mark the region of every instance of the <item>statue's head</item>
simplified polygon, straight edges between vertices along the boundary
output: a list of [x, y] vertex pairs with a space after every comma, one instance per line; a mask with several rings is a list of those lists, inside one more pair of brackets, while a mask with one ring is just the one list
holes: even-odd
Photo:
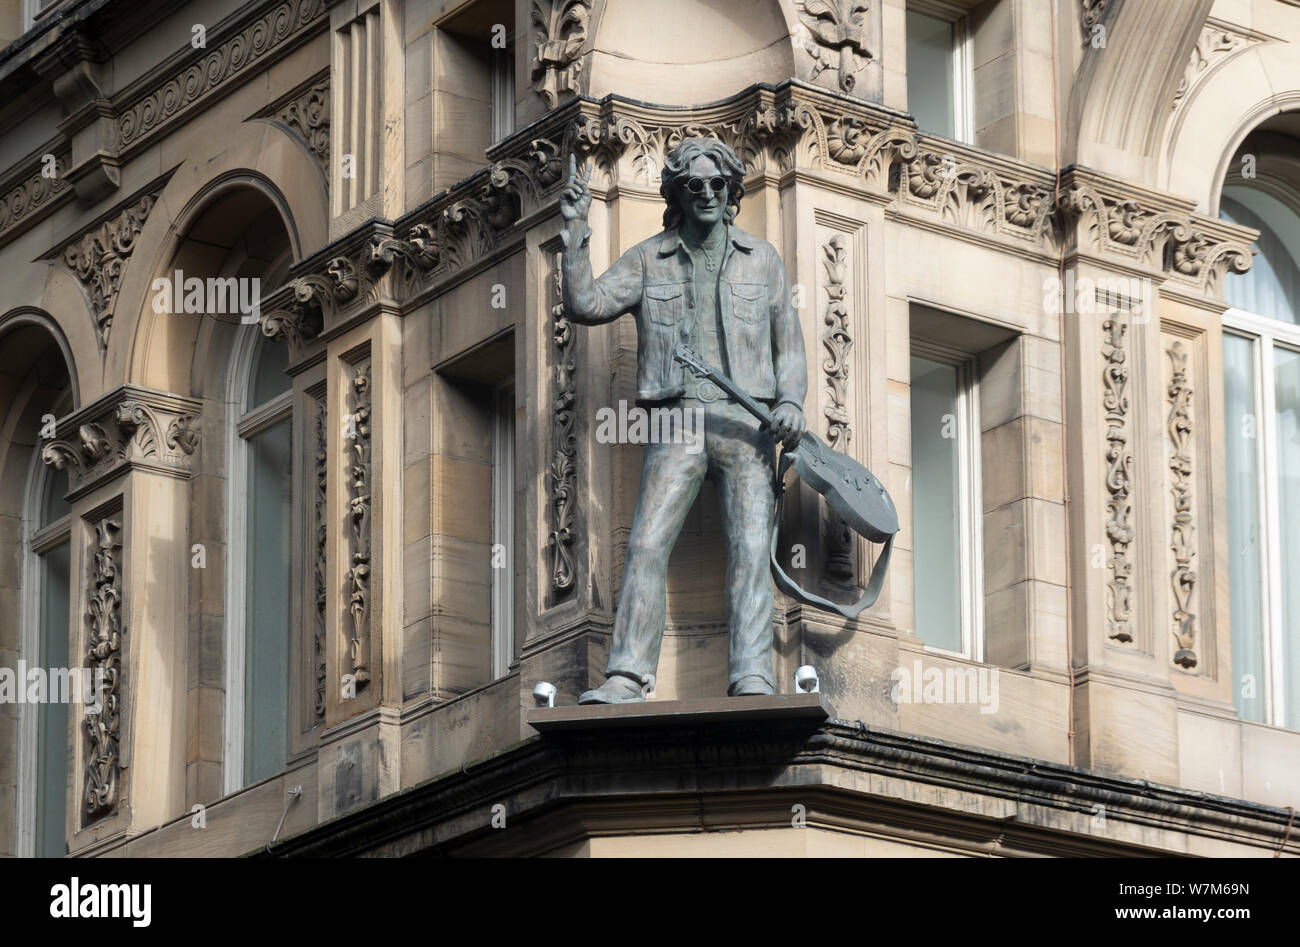
[[695, 137], [684, 140], [667, 155], [662, 172], [660, 192], [667, 204], [663, 221], [665, 229], [677, 229], [685, 219], [691, 219], [706, 229], [720, 220], [729, 221], [735, 217], [744, 191], [744, 167], [734, 151], [722, 141], [712, 138]]

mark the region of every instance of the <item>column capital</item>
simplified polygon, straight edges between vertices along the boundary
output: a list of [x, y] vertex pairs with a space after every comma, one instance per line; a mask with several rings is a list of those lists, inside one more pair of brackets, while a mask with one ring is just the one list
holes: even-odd
[[42, 461], [69, 473], [70, 499], [75, 499], [99, 485], [139, 467], [187, 480], [191, 470], [191, 458], [199, 443], [198, 420], [202, 403], [194, 398], [129, 384], [122, 386], [58, 421], [54, 438], [42, 447]]

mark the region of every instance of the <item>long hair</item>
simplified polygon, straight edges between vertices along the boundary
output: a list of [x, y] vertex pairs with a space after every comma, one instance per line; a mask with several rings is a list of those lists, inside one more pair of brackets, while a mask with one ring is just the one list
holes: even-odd
[[693, 137], [685, 139], [667, 155], [661, 174], [660, 193], [666, 203], [662, 224], [665, 230], [676, 229], [682, 223], [683, 213], [677, 201], [677, 192], [689, 175], [689, 167], [697, 157], [704, 156], [712, 159], [727, 182], [727, 206], [724, 210], [724, 217], [729, 222], [737, 215], [740, 200], [744, 193], [744, 166], [729, 145], [715, 138]]

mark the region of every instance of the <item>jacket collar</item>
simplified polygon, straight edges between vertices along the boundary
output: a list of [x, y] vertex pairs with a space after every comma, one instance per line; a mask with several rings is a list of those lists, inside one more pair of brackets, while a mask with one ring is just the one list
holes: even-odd
[[[685, 244], [680, 235], [679, 229], [674, 228], [665, 232], [660, 242], [657, 253], [659, 257], [671, 256], [677, 252], [679, 248], [685, 250]], [[727, 238], [734, 247], [747, 253], [752, 252], [754, 245], [748, 234], [728, 223], [727, 228]]]

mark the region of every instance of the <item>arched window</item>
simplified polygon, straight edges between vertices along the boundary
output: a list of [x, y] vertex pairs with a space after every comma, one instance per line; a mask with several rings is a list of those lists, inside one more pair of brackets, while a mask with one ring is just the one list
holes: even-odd
[[[1260, 231], [1250, 272], [1227, 279], [1224, 296], [1231, 306], [1224, 316], [1223, 348], [1233, 677], [1237, 706], [1242, 718], [1300, 730], [1300, 581], [1300, 435], [1300, 181], [1284, 161], [1270, 161], [1260, 153], [1260, 175], [1246, 180], [1234, 174], [1222, 189], [1220, 216]], [[1300, 153], [1300, 144], [1289, 138], [1291, 154]], [[1248, 138], [1242, 152], [1258, 148]]]
[[[69, 489], [67, 472], [44, 466], [36, 449], [33, 454], [26, 506], [24, 541], [23, 612], [25, 617], [17, 685], [23, 692], [20, 747], [20, 782], [21, 804], [19, 853], [43, 857], [62, 857], [66, 852], [70, 744], [69, 731], [70, 669], [78, 669], [82, 662], [70, 651], [71, 615], [70, 507], [66, 498]], [[34, 695], [33, 686], [40, 686], [38, 703], [29, 702]]]
[[265, 338], [254, 326], [243, 333], [232, 362], [230, 412], [232, 420], [229, 484], [227, 703], [226, 708], [226, 792], [232, 791], [283, 771], [288, 757], [290, 620], [290, 539], [292, 516], [292, 394], [286, 345]]

